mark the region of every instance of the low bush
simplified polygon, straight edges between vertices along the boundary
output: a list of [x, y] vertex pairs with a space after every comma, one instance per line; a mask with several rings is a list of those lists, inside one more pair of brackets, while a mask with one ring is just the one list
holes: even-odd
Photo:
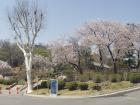
[[34, 86], [34, 90], [38, 89], [49, 88], [50, 88], [50, 82], [46, 81], [42, 81], [41, 84], [35, 87]]
[[111, 74], [110, 77], [110, 81], [113, 82], [118, 82], [122, 81], [122, 75], [120, 74]]
[[92, 81], [88, 81], [88, 85], [89, 89], [93, 89], [93, 88], [96, 84], [96, 83]]
[[12, 85], [13, 83], [17, 83], [17, 80], [14, 79], [8, 80], [1, 79], [0, 82], [1, 84], [8, 85]]
[[117, 82], [117, 77], [115, 75], [111, 77], [111, 82]]
[[61, 90], [65, 88], [65, 81], [63, 80], [59, 80], [58, 83], [58, 90]]
[[88, 72], [85, 72], [81, 75], [79, 75], [79, 81], [82, 82], [86, 82], [90, 80], [90, 76]]
[[88, 88], [88, 84], [83, 82], [81, 82], [78, 84], [78, 88], [82, 90], [87, 90]]
[[0, 79], [0, 84], [3, 84], [3, 79]]
[[67, 82], [66, 84], [66, 88], [70, 90], [71, 91], [72, 90], [76, 90], [78, 86], [77, 82]]
[[95, 83], [101, 83], [103, 78], [101, 75], [102, 74], [97, 74], [95, 78]]
[[25, 85], [26, 83], [26, 81], [22, 79], [23, 80], [19, 80], [18, 83], [18, 85]]
[[93, 86], [93, 88], [91, 89], [99, 91], [101, 90], [101, 86], [97, 84], [98, 85]]
[[42, 81], [40, 86], [38, 87], [41, 88], [48, 88], [48, 84], [47, 81]]
[[133, 73], [129, 75], [129, 79], [131, 83], [140, 83], [140, 74], [138, 73]]

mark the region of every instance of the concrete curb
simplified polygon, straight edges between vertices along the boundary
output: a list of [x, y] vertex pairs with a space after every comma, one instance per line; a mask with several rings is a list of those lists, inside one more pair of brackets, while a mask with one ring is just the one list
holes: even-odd
[[135, 88], [124, 90], [110, 93], [101, 95], [97, 95], [83, 96], [51, 96], [39, 95], [25, 94], [23, 95], [34, 97], [46, 98], [59, 99], [67, 99], [65, 98], [70, 99], [84, 98], [96, 98], [109, 97], [121, 96], [121, 95], [136, 91], [140, 90], [140, 87], [135, 87]]

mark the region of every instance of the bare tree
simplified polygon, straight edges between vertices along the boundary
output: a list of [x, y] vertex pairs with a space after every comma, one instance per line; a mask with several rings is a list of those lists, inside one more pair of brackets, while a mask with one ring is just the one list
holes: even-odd
[[33, 2], [29, 2], [28, 0], [19, 0], [15, 6], [14, 8], [13, 6], [13, 10], [12, 12], [8, 14], [9, 21], [15, 33], [15, 37], [17, 45], [23, 53], [24, 54], [26, 70], [27, 80], [27, 84], [28, 86], [27, 91], [28, 93], [32, 92], [31, 72], [32, 66], [32, 55], [34, 48], [35, 41], [38, 35], [38, 34], [42, 28], [44, 18], [44, 14], [40, 8], [39, 10], [37, 3]]

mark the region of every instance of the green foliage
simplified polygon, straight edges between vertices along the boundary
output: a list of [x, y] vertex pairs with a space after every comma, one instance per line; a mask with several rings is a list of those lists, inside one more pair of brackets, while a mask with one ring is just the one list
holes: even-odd
[[93, 62], [94, 60], [91, 53], [92, 53], [92, 51], [90, 47], [85, 47], [81, 46], [80, 49], [81, 57], [80, 57], [82, 65], [83, 68], [90, 69], [88, 70], [94, 69], [94, 63]]
[[50, 81], [42, 81], [41, 84], [34, 88], [35, 91], [37, 88], [40, 89], [49, 88], [50, 86]]
[[90, 76], [89, 72], [85, 72], [81, 75], [79, 75], [79, 78], [80, 82], [88, 82], [90, 80]]
[[50, 53], [50, 51], [43, 48], [35, 48], [34, 51], [34, 53], [40, 55], [44, 57], [49, 57]]
[[8, 52], [3, 50], [4, 49], [0, 49], [0, 60], [5, 61], [7, 60], [9, 56]]
[[102, 87], [101, 86], [97, 84], [98, 85], [93, 86], [93, 88], [91, 89], [95, 90], [100, 91]]
[[110, 77], [110, 81], [113, 82], [118, 82], [122, 81], [122, 75], [120, 74], [111, 74]]
[[101, 83], [103, 79], [103, 76], [101, 74], [97, 74], [95, 78], [95, 83]]
[[71, 82], [69, 81], [75, 81], [76, 77], [76, 73], [71, 70], [67, 70], [66, 72], [65, 70], [65, 74], [67, 77], [67, 81]]
[[23, 80], [19, 80], [18, 83], [18, 85], [25, 85], [26, 83], [26, 81], [22, 79]]
[[1, 79], [0, 82], [0, 84], [7, 85], [12, 85], [13, 83], [17, 83], [17, 80], [14, 79], [8, 80]]
[[0, 84], [3, 84], [3, 79], [0, 79]]
[[125, 56], [128, 60], [125, 61], [125, 62], [130, 68], [135, 69], [139, 67], [138, 59], [139, 61], [138, 57], [139, 59], [139, 52], [135, 49], [131, 49], [133, 50], [129, 50], [126, 54]]
[[111, 80], [111, 82], [117, 82], [117, 78], [116, 77], [112, 77]]
[[88, 88], [88, 84], [83, 82], [81, 82], [78, 84], [78, 88], [82, 90], [87, 90]]
[[8, 62], [9, 65], [13, 67], [16, 67], [22, 64], [23, 64], [24, 60], [24, 58], [23, 54], [16, 44], [15, 43], [11, 43], [7, 40], [2, 40], [4, 41], [0, 41], [0, 60]]
[[93, 89], [93, 88], [96, 84], [96, 83], [92, 81], [88, 81], [88, 85], [89, 89]]
[[63, 80], [59, 80], [58, 83], [58, 90], [61, 90], [65, 88], [65, 81]]
[[130, 73], [129, 75], [129, 79], [131, 83], [140, 83], [140, 73]]
[[78, 86], [77, 82], [67, 82], [66, 84], [66, 88], [70, 90], [70, 91], [75, 90], [76, 90]]
[[41, 88], [48, 88], [48, 82], [46, 81], [42, 81], [40, 87]]

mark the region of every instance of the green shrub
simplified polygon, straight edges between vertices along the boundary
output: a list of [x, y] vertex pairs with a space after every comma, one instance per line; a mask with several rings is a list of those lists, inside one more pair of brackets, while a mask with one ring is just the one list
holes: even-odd
[[140, 83], [140, 74], [138, 73], [133, 73], [129, 75], [129, 79], [131, 83]]
[[12, 80], [7, 80], [9, 81], [9, 85], [12, 85], [13, 83], [17, 83], [18, 81], [14, 79], [10, 79]]
[[75, 72], [72, 72], [72, 70], [67, 70], [66, 69], [65, 74], [67, 77], [67, 81], [71, 82], [69, 81], [75, 81], [76, 77], [77, 76]]
[[7, 80], [2, 79], [1, 82], [1, 84], [8, 85], [12, 85], [13, 83], [17, 83], [17, 80], [13, 79]]
[[89, 89], [93, 89], [93, 86], [97, 85], [96, 84], [96, 83], [92, 81], [88, 81], [88, 85]]
[[78, 84], [78, 88], [82, 90], [87, 90], [88, 88], [88, 84], [83, 82], [82, 82]]
[[22, 79], [23, 80], [19, 80], [18, 83], [18, 85], [25, 85], [26, 83], [26, 81]]
[[42, 81], [40, 87], [38, 88], [48, 88], [48, 84], [47, 81]]
[[103, 78], [102, 78], [101, 74], [97, 74], [95, 79], [95, 83], [101, 83]]
[[63, 80], [59, 80], [58, 83], [58, 89], [61, 90], [65, 88], [65, 81]]
[[3, 79], [0, 79], [0, 84], [3, 84]]
[[117, 82], [117, 78], [118, 77], [114, 76], [111, 78], [111, 82]]
[[100, 91], [101, 90], [101, 86], [99, 85], [95, 85], [95, 87], [94, 85], [92, 89], [95, 90]]
[[120, 74], [111, 74], [110, 77], [110, 81], [113, 82], [118, 82], [122, 81], [122, 75]]
[[34, 90], [38, 89], [49, 88], [50, 88], [50, 82], [46, 81], [42, 81], [41, 84], [35, 87], [34, 86]]
[[86, 71], [81, 75], [79, 75], [79, 81], [82, 82], [88, 82], [88, 81], [93, 79], [95, 77], [92, 77], [96, 75], [96, 72], [90, 71]]
[[76, 90], [78, 86], [77, 82], [69, 82], [67, 83], [66, 84], [66, 88], [70, 90]]
[[86, 82], [90, 80], [89, 73], [88, 72], [84, 72], [81, 76], [80, 74], [79, 77], [80, 82]]

